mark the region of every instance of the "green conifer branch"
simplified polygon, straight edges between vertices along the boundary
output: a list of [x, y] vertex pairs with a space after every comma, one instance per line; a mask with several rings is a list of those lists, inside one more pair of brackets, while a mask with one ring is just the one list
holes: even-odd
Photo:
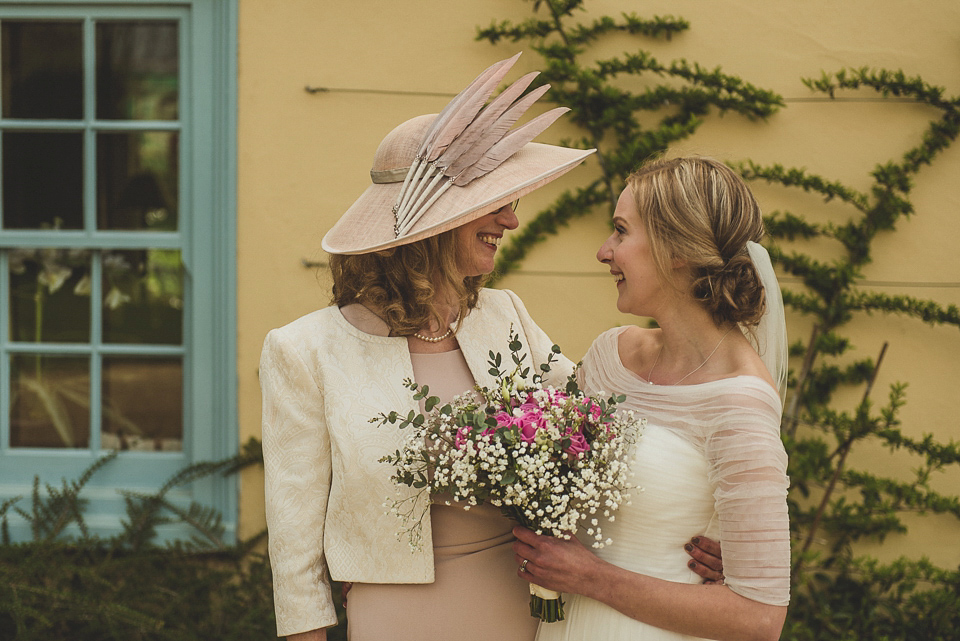
[[830, 181], [818, 175], [808, 173], [805, 169], [787, 168], [780, 164], [776, 164], [766, 167], [758, 164], [751, 160], [733, 165], [746, 180], [763, 180], [769, 183], [777, 183], [787, 187], [798, 187], [807, 192], [814, 192], [823, 196], [825, 203], [835, 198], [852, 205], [862, 212], [866, 212], [870, 208], [867, 195], [848, 187], [837, 181]]
[[957, 306], [952, 304], [944, 306], [930, 300], [922, 300], [914, 297], [899, 295], [890, 295], [872, 292], [856, 292], [845, 296], [845, 302], [851, 310], [864, 311], [868, 313], [879, 312], [901, 314], [914, 317], [933, 325], [947, 324], [960, 327], [960, 310]]
[[[820, 298], [815, 296], [800, 292], [796, 292], [792, 290], [783, 290], [783, 297], [784, 305], [806, 315], [817, 317], [823, 312], [824, 306]], [[805, 344], [802, 350], [806, 350]]]
[[938, 469], [946, 465], [952, 465], [960, 463], [960, 445], [952, 440], [946, 444], [941, 443], [934, 438], [932, 434], [924, 434], [920, 440], [907, 437], [899, 430], [893, 427], [878, 430], [877, 435], [892, 449], [903, 449], [922, 456], [929, 461], [935, 464]]
[[868, 507], [878, 513], [888, 511], [902, 512], [915, 511], [929, 511], [939, 514], [952, 514], [960, 519], [960, 499], [933, 491], [924, 484], [913, 482], [900, 482], [892, 479], [861, 471], [847, 470], [843, 476], [843, 482], [848, 488], [857, 489], [868, 502]]

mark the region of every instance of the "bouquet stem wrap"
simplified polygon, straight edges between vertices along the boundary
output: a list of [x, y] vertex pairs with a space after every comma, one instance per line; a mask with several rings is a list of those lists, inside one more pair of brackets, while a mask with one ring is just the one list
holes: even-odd
[[539, 618], [546, 623], [550, 623], [564, 620], [564, 604], [562, 598], [561, 593], [545, 588], [534, 583], [529, 583], [530, 595], [530, 610], [531, 616]]

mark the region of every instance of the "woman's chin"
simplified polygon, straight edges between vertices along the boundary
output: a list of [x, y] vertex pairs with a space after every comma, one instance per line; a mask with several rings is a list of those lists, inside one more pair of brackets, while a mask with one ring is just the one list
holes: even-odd
[[490, 275], [494, 270], [494, 264], [486, 265], [477, 266], [476, 268], [462, 271], [461, 274], [464, 279], [476, 277], [481, 277]]

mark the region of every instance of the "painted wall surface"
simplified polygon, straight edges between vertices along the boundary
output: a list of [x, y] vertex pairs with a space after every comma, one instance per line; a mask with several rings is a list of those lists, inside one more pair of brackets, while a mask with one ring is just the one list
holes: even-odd
[[[238, 343], [241, 440], [260, 435], [257, 363], [265, 332], [328, 303], [330, 282], [323, 270], [303, 265], [327, 260], [319, 247], [321, 237], [367, 185], [370, 160], [382, 136], [408, 117], [440, 110], [449, 98], [388, 92], [455, 93], [486, 65], [515, 53], [517, 44], [475, 42], [476, 28], [495, 20], [529, 18], [532, 3], [514, 0], [388, 2], [383, 0], [341, 2], [241, 0], [239, 44]], [[898, 69], [946, 88], [947, 96], [960, 94], [960, 5], [954, 0], [892, 1], [651, 0], [640, 4], [623, 0], [593, 0], [582, 19], [634, 10], [644, 16], [675, 15], [691, 21], [691, 30], [667, 42], [621, 36], [606, 39], [591, 55], [604, 56], [644, 47], [663, 61], [685, 58], [782, 94], [788, 106], [764, 123], [733, 116], [713, 117], [677, 150], [800, 167], [861, 190], [869, 189], [871, 169], [913, 147], [934, 113], [904, 100], [878, 101], [873, 93], [859, 92], [831, 102], [805, 88], [800, 79], [847, 66]], [[616, 312], [614, 282], [593, 256], [608, 232], [603, 211], [574, 222], [558, 236], [535, 249], [519, 271], [500, 284], [519, 293], [538, 322], [572, 359], [580, 358], [596, 335], [611, 326], [637, 321]], [[919, 173], [912, 196], [917, 213], [894, 233], [878, 239], [866, 276], [876, 290], [960, 305], [960, 262], [955, 244], [960, 237], [960, 143]], [[884, 340], [891, 343], [874, 390], [880, 402], [891, 382], [909, 381], [908, 402], [902, 413], [904, 429], [914, 437], [929, 432], [943, 441], [960, 438], [960, 408], [954, 388], [960, 377], [960, 337], [956, 330], [930, 328], [910, 319], [863, 317], [852, 325], [861, 355], [877, 355]], [[960, 563], [955, 520], [918, 518], [909, 537], [893, 537], [871, 551], [885, 558], [924, 553], [947, 567]], [[805, 193], [754, 185], [764, 210], [818, 211], [847, 217], [849, 210], [823, 204]], [[263, 528], [262, 476], [247, 472], [242, 483], [240, 534], [248, 536]], [[522, 224], [563, 189], [584, 183], [596, 168], [589, 164], [525, 199], [519, 213]], [[916, 461], [865, 448], [853, 464], [903, 464], [905, 474]], [[514, 79], [542, 62], [529, 51], [509, 76]], [[788, 328], [793, 340], [807, 337], [810, 325], [794, 317]], [[540, 138], [552, 143], [576, 132], [557, 125]], [[960, 474], [936, 479], [939, 490], [956, 493]], [[325, 93], [308, 93], [306, 86], [333, 88]]]

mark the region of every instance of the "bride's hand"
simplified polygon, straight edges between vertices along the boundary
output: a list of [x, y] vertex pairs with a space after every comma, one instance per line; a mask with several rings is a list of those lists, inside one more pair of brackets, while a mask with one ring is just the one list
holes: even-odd
[[512, 530], [517, 539], [513, 545], [520, 578], [558, 592], [575, 593], [584, 593], [586, 587], [596, 574], [595, 570], [603, 562], [589, 550], [574, 536], [566, 540], [558, 537], [538, 535], [526, 528], [518, 526]]

